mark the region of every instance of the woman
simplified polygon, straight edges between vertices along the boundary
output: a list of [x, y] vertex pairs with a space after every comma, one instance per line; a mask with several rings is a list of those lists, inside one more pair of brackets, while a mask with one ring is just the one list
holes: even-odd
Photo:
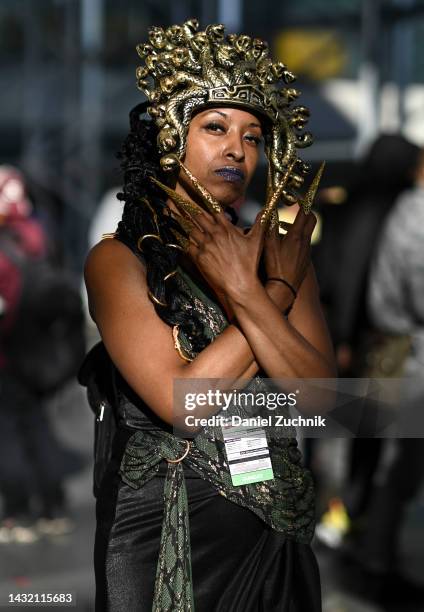
[[[301, 183], [305, 166], [296, 157], [295, 148], [308, 142], [292, 129], [302, 127], [307, 113], [305, 107], [289, 107], [298, 92], [278, 85], [294, 79], [283, 65], [269, 61], [265, 43], [242, 36], [224, 36], [223, 26], [210, 26], [201, 33], [195, 20], [165, 30], [152, 28], [148, 43], [137, 47], [146, 64], [138, 70], [139, 85], [150, 99], [148, 105], [135, 108], [131, 115], [131, 131], [121, 152], [125, 174], [123, 216], [113, 240], [102, 240], [88, 255], [85, 274], [91, 312], [113, 365], [115, 405], [119, 420], [112, 455], [98, 492], [95, 560], [97, 585], [96, 610], [225, 611], [320, 610], [320, 588], [317, 566], [309, 545], [314, 525], [313, 493], [310, 475], [301, 466], [295, 438], [288, 436], [269, 444], [274, 478], [244, 485], [232, 485], [220, 431], [201, 427], [180, 437], [174, 434], [173, 393], [174, 379], [249, 379], [261, 389], [262, 377], [333, 377], [335, 360], [320, 307], [315, 276], [309, 260], [309, 242], [316, 218], [301, 210], [283, 240], [279, 235], [274, 206], [280, 195], [295, 200], [291, 189]], [[232, 223], [257, 166], [262, 141], [270, 163], [267, 206], [247, 234]], [[146, 107], [153, 120], [141, 119]], [[202, 414], [217, 412], [206, 407]]]

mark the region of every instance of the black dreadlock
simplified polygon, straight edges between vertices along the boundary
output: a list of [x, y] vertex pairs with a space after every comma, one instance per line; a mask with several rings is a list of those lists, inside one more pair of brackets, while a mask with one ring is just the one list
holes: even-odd
[[[153, 295], [168, 306], [162, 306], [153, 302], [158, 316], [170, 326], [178, 325], [192, 343], [196, 352], [202, 350], [209, 342], [203, 331], [202, 322], [195, 308], [187, 312], [183, 307], [191, 299], [175, 275], [164, 281], [164, 277], [177, 267], [178, 250], [172, 247], [167, 247], [167, 243], [175, 244], [176, 239], [170, 228], [177, 229], [180, 233], [184, 234], [179, 224], [170, 216], [164, 214], [165, 205], [163, 193], [149, 178], [154, 177], [166, 184], [169, 180], [160, 167], [160, 156], [156, 145], [158, 131], [153, 121], [142, 117], [146, 114], [148, 103], [142, 103], [130, 110], [130, 131], [117, 155], [120, 160], [124, 176], [123, 192], [117, 194], [118, 199], [125, 202], [122, 218], [118, 225], [116, 237], [128, 246], [145, 263], [147, 271], [147, 285]], [[159, 234], [163, 242], [155, 239], [146, 238], [142, 243], [142, 255], [137, 245], [140, 238], [146, 234]]]

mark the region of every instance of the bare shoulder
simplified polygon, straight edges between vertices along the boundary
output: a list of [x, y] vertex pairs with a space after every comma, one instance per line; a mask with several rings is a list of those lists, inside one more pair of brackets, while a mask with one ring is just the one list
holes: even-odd
[[144, 271], [144, 266], [140, 259], [124, 244], [120, 240], [112, 239], [103, 239], [90, 250], [86, 259], [84, 273], [86, 278], [90, 278], [100, 272], [104, 272], [106, 266], [109, 271], [109, 266], [111, 266], [111, 270], [120, 269], [121, 274], [123, 270], [137, 270], [140, 272]]
[[118, 240], [112, 239], [104, 239], [95, 245], [90, 251], [86, 259], [84, 270], [84, 276], [89, 302], [91, 316], [95, 319], [94, 315], [99, 306], [104, 300], [108, 301], [111, 299], [115, 302], [118, 296], [124, 296], [135, 291], [140, 292], [146, 287], [146, 278], [145, 267], [141, 260], [126, 246]]

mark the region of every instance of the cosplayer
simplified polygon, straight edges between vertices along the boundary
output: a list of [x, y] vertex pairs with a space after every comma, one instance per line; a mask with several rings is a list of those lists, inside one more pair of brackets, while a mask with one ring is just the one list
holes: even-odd
[[[319, 572], [310, 544], [314, 529], [314, 493], [310, 473], [303, 468], [295, 436], [284, 436], [269, 443], [274, 478], [240, 485], [233, 485], [220, 432], [208, 426], [179, 437], [173, 428], [173, 379], [245, 379], [260, 389], [267, 377], [320, 378], [335, 376], [333, 349], [320, 307], [316, 279], [310, 260], [310, 237], [316, 221], [310, 210], [319, 175], [303, 198], [296, 194], [308, 170], [295, 151], [310, 143], [310, 135], [300, 133], [308, 118], [307, 108], [291, 105], [299, 93], [289, 85], [295, 78], [283, 64], [269, 60], [266, 42], [243, 35], [225, 35], [223, 25], [211, 25], [201, 32], [195, 19], [166, 29], [151, 28], [148, 42], [137, 47], [144, 64], [137, 70], [138, 84], [149, 100], [131, 112], [131, 131], [122, 149], [124, 213], [115, 233], [91, 249], [85, 272], [91, 314], [99, 329], [111, 369], [112, 403], [117, 421], [111, 456], [97, 489], [97, 523], [95, 555], [96, 611], [214, 612], [259, 611], [313, 612], [321, 610]], [[259, 160], [262, 143], [269, 163], [266, 204], [249, 231], [236, 226], [238, 209]], [[276, 204], [281, 199], [302, 204], [292, 226], [284, 224], [287, 234], [280, 233]]]

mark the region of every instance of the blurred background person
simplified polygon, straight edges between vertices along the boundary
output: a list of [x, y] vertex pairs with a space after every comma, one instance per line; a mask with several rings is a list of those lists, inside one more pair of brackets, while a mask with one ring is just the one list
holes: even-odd
[[[336, 261], [340, 262], [344, 276], [339, 274], [339, 285], [345, 289], [335, 292], [335, 304], [341, 303], [340, 312], [332, 303], [334, 338], [345, 340], [339, 364], [340, 371], [354, 377], [405, 377], [400, 411], [405, 412], [411, 404], [418, 410], [424, 398], [424, 390], [418, 381], [424, 364], [423, 319], [424, 270], [422, 260], [424, 237], [421, 221], [424, 211], [424, 157], [422, 149], [397, 136], [382, 136], [374, 144], [368, 157], [360, 167], [362, 177], [368, 172], [371, 198], [363, 187], [355, 192], [359, 197], [358, 214], [346, 227]], [[420, 438], [399, 439], [390, 458], [381, 452], [391, 441], [358, 437], [351, 443], [347, 475], [341, 499], [333, 499], [317, 530], [319, 540], [337, 549], [345, 539], [343, 550], [357, 561], [354, 591], [360, 583], [365, 594], [380, 602], [424, 603], [424, 588], [403, 575], [400, 538], [408, 504], [418, 493], [424, 477], [424, 441]], [[411, 418], [409, 437], [416, 423], [416, 413], [409, 411]], [[372, 204], [381, 208], [372, 213]], [[361, 200], [368, 205], [365, 209], [360, 205]], [[360, 221], [364, 221], [361, 235]], [[379, 155], [372, 159], [381, 146]]]
[[[379, 334], [369, 316], [366, 301], [370, 265], [385, 219], [401, 192], [412, 185], [421, 152], [419, 147], [398, 134], [383, 134], [376, 139], [365, 156], [357, 165], [350, 185], [346, 190], [344, 206], [325, 205], [325, 198], [332, 195], [332, 191], [323, 190], [321, 194], [323, 224], [325, 228], [323, 239], [314, 251], [314, 259], [317, 264], [318, 278], [322, 280], [324, 288], [322, 298], [326, 305], [327, 315], [335, 344], [340, 377], [387, 377], [388, 372], [370, 370], [374, 347], [379, 340]], [[350, 530], [359, 527], [366, 510], [384, 440], [356, 437], [349, 445], [346, 483], [342, 502], [331, 501], [329, 513], [318, 530], [318, 536], [331, 545], [338, 547], [347, 528], [347, 524], [338, 520], [339, 513], [347, 512]], [[372, 434], [359, 431], [358, 436]]]
[[424, 438], [414, 438], [422, 420], [422, 408], [424, 401], [424, 384], [422, 380], [424, 360], [424, 152], [421, 149], [414, 165], [414, 186], [399, 196], [384, 225], [373, 260], [370, 273], [368, 299], [370, 314], [375, 327], [381, 332], [379, 355], [384, 372], [384, 361], [395, 364], [397, 355], [398, 365], [396, 375], [403, 377], [401, 415], [401, 424], [392, 457], [384, 467], [380, 480], [370, 496], [366, 525], [356, 553], [357, 560], [381, 598], [387, 601], [399, 600], [403, 602], [413, 601], [424, 605], [424, 584], [417, 586], [401, 573], [401, 568], [409, 569], [400, 546], [400, 537], [409, 503], [416, 498], [424, 479]]
[[56, 534], [68, 532], [72, 523], [68, 520], [63, 479], [81, 468], [84, 462], [78, 455], [61, 445], [52, 430], [44, 403], [47, 395], [58, 390], [74, 373], [83, 353], [82, 313], [78, 294], [63, 272], [57, 272], [48, 264], [48, 240], [40, 223], [32, 216], [33, 208], [26, 195], [23, 176], [16, 168], [0, 165], [0, 293], [3, 303], [3, 315], [0, 322], [0, 486], [3, 509], [0, 530], [0, 542], [34, 542], [42, 532]]
[[366, 352], [374, 329], [368, 315], [366, 305], [366, 290], [371, 259], [385, 219], [399, 194], [412, 185], [421, 149], [399, 134], [381, 134], [371, 145], [365, 156], [357, 163], [351, 183], [347, 188], [343, 206], [325, 205], [325, 189], [321, 196], [321, 212], [326, 230], [325, 239], [314, 250], [315, 261], [319, 264], [319, 274], [327, 288], [323, 297], [326, 302], [327, 312], [337, 353], [340, 376], [362, 376], [366, 367]]

